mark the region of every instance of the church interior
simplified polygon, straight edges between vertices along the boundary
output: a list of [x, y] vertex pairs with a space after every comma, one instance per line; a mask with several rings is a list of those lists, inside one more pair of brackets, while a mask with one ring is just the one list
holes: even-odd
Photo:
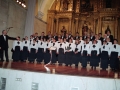
[[[93, 35], [102, 34], [102, 38], [108, 31], [112, 32], [109, 34], [113, 35], [113, 38], [118, 40], [118, 44], [120, 44], [120, 0], [0, 0], [0, 29], [1, 35], [3, 30], [7, 30], [7, 35], [15, 37], [20, 36], [22, 41], [22, 37], [28, 36], [29, 39], [31, 34], [32, 35], [36, 33], [37, 33], [39, 37], [43, 31], [47, 36], [50, 32], [53, 36], [54, 34], [61, 35], [61, 31], [64, 30], [68, 33], [70, 32], [75, 37], [77, 32], [80, 36], [84, 36], [86, 33], [89, 37], [91, 33], [95, 33]], [[111, 71], [109, 67], [108, 67], [106, 71], [101, 71], [100, 66], [96, 67], [96, 70], [91, 70], [89, 65], [87, 62], [87, 69], [82, 68], [80, 62], [77, 69], [73, 66], [69, 66], [67, 67], [64, 65], [60, 66], [56, 64], [54, 65], [49, 65], [48, 67], [42, 63], [43, 64], [38, 64], [37, 65], [36, 60], [34, 64], [29, 64], [27, 60], [26, 62], [10, 62], [8, 63], [4, 62], [0, 62], [0, 90], [120, 90], [120, 70], [116, 71], [118, 72]], [[8, 41], [9, 45], [8, 52], [9, 56], [9, 60], [13, 59], [12, 58], [12, 54], [11, 50], [13, 46], [13, 42], [14, 41], [10, 40]], [[120, 59], [119, 61], [119, 68], [120, 66]]]

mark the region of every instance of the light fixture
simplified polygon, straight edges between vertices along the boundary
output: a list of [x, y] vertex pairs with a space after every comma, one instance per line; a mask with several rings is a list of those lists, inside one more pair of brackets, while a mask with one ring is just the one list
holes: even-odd
[[23, 7], [26, 8], [26, 5], [24, 0], [16, 0], [17, 3]]

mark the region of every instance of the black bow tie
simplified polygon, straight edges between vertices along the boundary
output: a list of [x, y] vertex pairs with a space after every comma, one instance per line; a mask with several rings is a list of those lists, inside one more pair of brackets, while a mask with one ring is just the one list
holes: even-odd
[[76, 48], [78, 45], [79, 44], [76, 44]]
[[69, 48], [71, 45], [72, 44], [69, 44]]
[[48, 47], [48, 42], [47, 45]]
[[20, 44], [20, 42], [17, 42], [17, 44]]
[[42, 46], [42, 41], [41, 44]]
[[107, 45], [109, 44], [108, 42]]
[[60, 48], [62, 45], [63, 44], [60, 44]]
[[84, 49], [86, 46], [87, 45], [84, 45]]
[[103, 49], [105, 49], [105, 46], [103, 46]]
[[32, 45], [35, 46], [35, 44]]
[[27, 41], [25, 41], [25, 44], [27, 44]]
[[55, 44], [56, 43], [53, 43], [53, 47]]
[[114, 45], [115, 50], [116, 49], [116, 45]]
[[93, 45], [93, 49], [94, 48], [97, 46]]
[[36, 41], [37, 43], [39, 42], [37, 41]]

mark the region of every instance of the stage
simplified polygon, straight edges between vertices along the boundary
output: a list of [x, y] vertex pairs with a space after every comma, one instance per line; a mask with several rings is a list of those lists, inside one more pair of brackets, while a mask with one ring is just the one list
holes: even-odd
[[[63, 75], [82, 76], [93, 77], [108, 78], [114, 78], [115, 76], [115, 72], [111, 70], [102, 70], [98, 67], [97, 66], [96, 70], [90, 68], [90, 67], [84, 68], [80, 67], [82, 66], [74, 67], [74, 65], [72, 66], [57, 65], [59, 64], [52, 65], [50, 64], [51, 65], [46, 65], [38, 63], [34, 62], [36, 63], [21, 62], [14, 62], [10, 61], [9, 63], [7, 62], [0, 62], [0, 68], [11, 69], [16, 70], [20, 70], [33, 72], [44, 73], [51, 73]], [[46, 68], [45, 67], [45, 66], [51, 70], [47, 72]], [[120, 79], [120, 75], [118, 75], [119, 80]], [[116, 73], [118, 73], [117, 71]]]
[[[78, 68], [73, 66], [65, 66], [63, 65], [59, 66], [58, 64], [54, 65], [47, 65], [34, 63], [22, 62], [11, 62], [11, 60], [8, 64], [8, 62], [0, 62], [0, 78], [6, 78], [6, 90], [120, 90], [120, 76], [118, 73], [120, 72], [115, 72], [109, 69], [107, 70], [100, 70], [99, 66], [98, 68], [97, 66], [96, 70], [92, 70], [89, 66], [86, 68], [82, 68], [79, 64], [79, 67]], [[39, 89], [31, 89], [33, 83], [36, 83], [38, 88]], [[117, 73], [117, 77], [116, 75]]]

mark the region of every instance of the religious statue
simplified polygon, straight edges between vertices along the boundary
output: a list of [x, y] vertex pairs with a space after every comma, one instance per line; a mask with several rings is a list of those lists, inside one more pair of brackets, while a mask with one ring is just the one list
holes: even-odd
[[88, 26], [85, 20], [82, 28], [82, 34], [84, 34], [84, 32], [88, 32]]
[[64, 28], [61, 29], [61, 33], [64, 33], [65, 36], [67, 31], [65, 27], [66, 26], [61, 26]]
[[63, 3], [63, 10], [68, 10], [69, 1], [68, 0], [64, 0]]

